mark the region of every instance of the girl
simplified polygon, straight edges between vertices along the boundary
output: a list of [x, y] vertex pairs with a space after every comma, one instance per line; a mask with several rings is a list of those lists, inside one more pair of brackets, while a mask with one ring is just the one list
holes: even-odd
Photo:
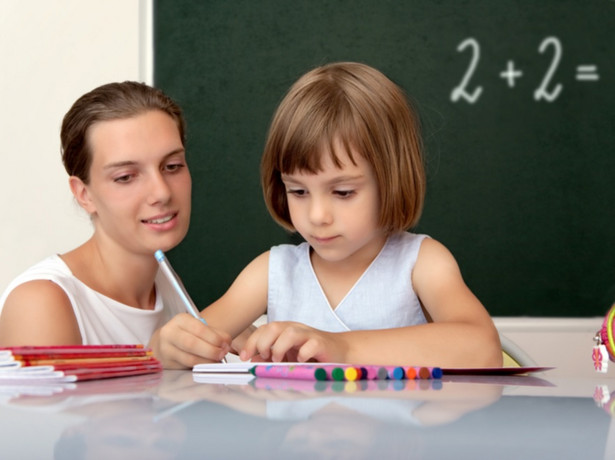
[[[0, 346], [137, 343], [148, 344], [154, 332], [162, 326], [181, 341], [186, 328], [208, 341], [207, 354], [212, 357], [224, 356], [229, 348], [230, 336], [206, 327], [186, 313], [182, 303], [164, 277], [158, 275], [158, 265], [153, 255], [157, 249], [168, 250], [177, 245], [187, 233], [191, 208], [191, 179], [185, 158], [184, 141], [185, 124], [180, 107], [162, 92], [141, 83], [125, 82], [104, 85], [80, 97], [64, 117], [61, 133], [63, 163], [70, 177], [69, 184], [76, 201], [90, 216], [94, 229], [92, 237], [82, 245], [62, 255], [53, 255], [27, 270], [10, 284], [0, 299]], [[172, 350], [174, 345], [167, 346], [157, 338], [151, 344], [157, 357], [168, 367], [169, 363], [161, 353], [161, 348]], [[191, 363], [173, 361], [171, 365], [186, 367]]]
[[[360, 63], [333, 63], [310, 71], [292, 86], [274, 115], [261, 163], [261, 176], [266, 204], [274, 219], [282, 226], [301, 235], [306, 241], [298, 246], [280, 245], [257, 257], [240, 274], [225, 295], [202, 312], [207, 321], [234, 336], [265, 311], [269, 321], [250, 336], [241, 351], [240, 359], [337, 362], [454, 367], [485, 367], [501, 365], [502, 355], [497, 330], [485, 309], [464, 283], [455, 259], [443, 245], [426, 236], [406, 232], [419, 219], [425, 192], [425, 179], [417, 117], [409, 107], [402, 90], [378, 71]], [[202, 350], [195, 353], [210, 359], [203, 344]]]

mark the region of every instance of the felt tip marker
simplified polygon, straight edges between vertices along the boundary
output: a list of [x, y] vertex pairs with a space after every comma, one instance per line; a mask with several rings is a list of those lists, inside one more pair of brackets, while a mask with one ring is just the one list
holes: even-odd
[[350, 366], [340, 365], [342, 366], [332, 365], [318, 365], [314, 375], [317, 380], [323, 381], [327, 380], [342, 381], [346, 381], [346, 369]]
[[403, 367], [399, 366], [382, 366], [379, 371], [379, 376], [386, 379], [387, 378], [391, 380], [400, 380], [406, 378], [406, 371]]
[[345, 367], [344, 376], [346, 381], [354, 381], [360, 379], [363, 375], [360, 369], [350, 366], [346, 368]]
[[307, 380], [313, 381], [317, 380], [315, 373], [318, 367], [311, 365], [299, 365], [295, 366], [291, 365], [257, 364], [249, 371], [257, 377], [261, 377], [271, 379], [284, 379]]
[[[159, 264], [161, 270], [167, 278], [179, 296], [186, 309], [192, 316], [200, 321], [207, 326], [207, 323], [205, 319], [199, 315], [199, 311], [185, 288], [179, 277], [172, 267], [170, 263], [162, 250], [157, 250], [154, 255]], [[222, 362], [227, 362], [223, 357]]]

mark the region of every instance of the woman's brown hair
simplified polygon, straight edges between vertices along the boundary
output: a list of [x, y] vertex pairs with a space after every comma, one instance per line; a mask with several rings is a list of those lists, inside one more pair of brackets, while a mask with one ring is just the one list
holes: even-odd
[[92, 160], [92, 153], [88, 141], [88, 130], [96, 122], [130, 118], [148, 111], [158, 110], [167, 114], [176, 122], [182, 143], [185, 144], [185, 123], [181, 108], [169, 97], [160, 90], [139, 82], [125, 81], [126, 82], [111, 83], [100, 86], [80, 97], [72, 106], [63, 118], [61, 130], [61, 147], [63, 164], [68, 174], [80, 178], [85, 184], [89, 184], [89, 173]]

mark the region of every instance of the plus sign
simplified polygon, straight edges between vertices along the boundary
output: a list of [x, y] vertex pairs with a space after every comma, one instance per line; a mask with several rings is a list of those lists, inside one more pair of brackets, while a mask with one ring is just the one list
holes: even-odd
[[515, 70], [514, 62], [509, 60], [507, 64], [507, 69], [501, 72], [500, 77], [507, 80], [509, 87], [515, 87], [515, 78], [519, 78], [524, 74], [519, 70]]

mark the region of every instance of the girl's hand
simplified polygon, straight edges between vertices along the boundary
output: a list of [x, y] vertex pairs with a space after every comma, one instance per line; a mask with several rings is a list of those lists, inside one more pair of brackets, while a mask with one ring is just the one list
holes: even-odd
[[254, 358], [255, 361], [261, 360], [277, 362], [287, 361], [292, 362], [305, 362], [309, 361], [330, 362], [343, 362], [346, 354], [346, 347], [340, 334], [321, 331], [297, 322], [272, 322], [258, 328], [247, 340], [240, 354], [240, 358], [244, 361]]
[[153, 334], [149, 345], [152, 349], [155, 356], [162, 364], [165, 369], [181, 369], [192, 368], [195, 364], [221, 361], [231, 348], [231, 335], [206, 325], [186, 313], [179, 313]]

